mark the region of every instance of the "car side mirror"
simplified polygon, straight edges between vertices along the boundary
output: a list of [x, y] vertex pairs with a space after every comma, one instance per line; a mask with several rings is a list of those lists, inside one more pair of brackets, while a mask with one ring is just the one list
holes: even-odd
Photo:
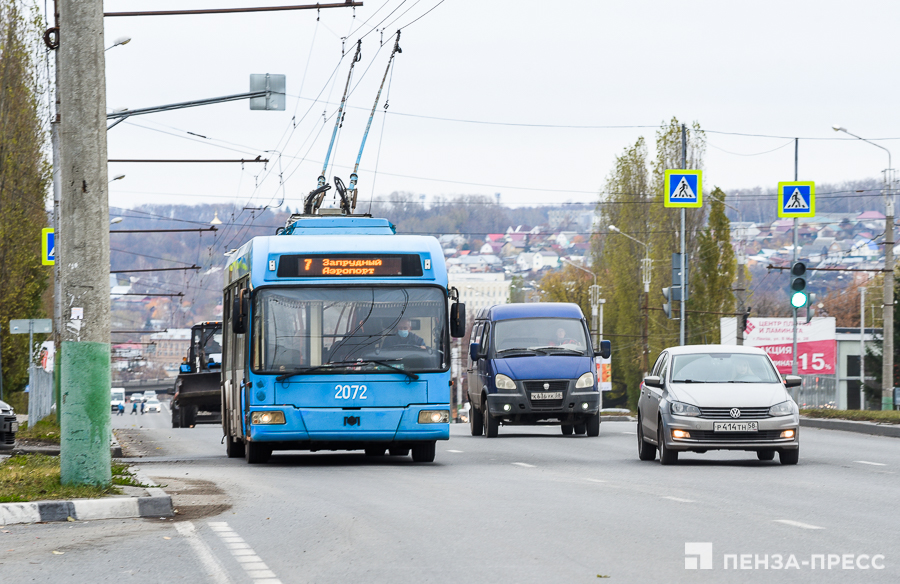
[[789, 388], [794, 387], [798, 387], [802, 385], [802, 379], [800, 376], [792, 375], [784, 375], [784, 385]]
[[658, 376], [649, 376], [644, 378], [643, 382], [645, 386], [657, 388], [662, 388], [663, 384], [661, 378]]
[[480, 349], [480, 343], [471, 343], [469, 347], [469, 354], [470, 358], [473, 362], [478, 360]]
[[249, 313], [249, 289], [245, 288], [234, 294], [232, 308], [232, 333], [239, 335], [245, 334], [246, 331], [247, 317]]
[[611, 356], [611, 342], [607, 340], [602, 340], [600, 343], [600, 350], [595, 352], [595, 357], [600, 357], [604, 359], [609, 359]]
[[450, 333], [453, 338], [463, 338], [466, 334], [466, 307], [464, 303], [456, 302], [450, 306]]

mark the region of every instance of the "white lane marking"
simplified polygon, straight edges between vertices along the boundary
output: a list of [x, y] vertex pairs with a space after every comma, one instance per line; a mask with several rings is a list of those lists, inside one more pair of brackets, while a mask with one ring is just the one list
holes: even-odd
[[783, 519], [773, 521], [788, 525], [805, 529], [809, 529], [813, 530], [824, 529], [823, 527], [816, 526], [796, 521]]
[[622, 434], [631, 435], [635, 435], [638, 433], [634, 432], [621, 432]]
[[226, 571], [206, 543], [201, 540], [196, 534], [194, 525], [190, 522], [176, 523], [175, 526], [176, 530], [185, 538], [196, 554], [208, 573], [213, 582], [217, 584], [231, 584], [231, 580], [228, 576]]
[[456, 450], [448, 449], [447, 452], [456, 453], [462, 453], [464, 452], [460, 450]]
[[858, 460], [859, 461], [853, 461], [856, 463], [869, 465], [878, 466], [886, 466], [886, 464], [882, 463]]
[[585, 478], [584, 480], [596, 483], [605, 483], [608, 481], [602, 480], [589, 478]]
[[697, 501], [687, 499], [670, 496], [661, 497], [665, 499], [683, 503], [693, 503]]
[[535, 465], [527, 464], [529, 463], [517, 462], [513, 462], [515, 463], [511, 463], [511, 464], [523, 467], [530, 468], [535, 468]]
[[248, 544], [246, 544], [226, 522], [209, 522], [208, 524], [219, 536], [226, 545], [235, 560], [243, 567], [249, 577], [253, 580], [253, 584], [283, 584]]

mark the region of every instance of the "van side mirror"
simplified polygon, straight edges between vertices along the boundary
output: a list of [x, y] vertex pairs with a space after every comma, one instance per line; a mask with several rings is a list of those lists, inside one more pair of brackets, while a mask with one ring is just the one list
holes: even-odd
[[450, 333], [453, 338], [461, 338], [465, 337], [466, 331], [466, 307], [464, 303], [456, 302], [450, 306]]
[[600, 343], [600, 350], [595, 352], [595, 357], [598, 356], [604, 359], [609, 359], [611, 356], [611, 342], [607, 340], [602, 340]]
[[660, 376], [649, 376], [644, 378], [643, 382], [645, 386], [657, 388], [662, 388], [662, 382]]
[[249, 314], [249, 289], [245, 288], [234, 294], [231, 314], [232, 318], [232, 333], [240, 335], [245, 334], [246, 330], [247, 318]]
[[802, 385], [802, 379], [800, 376], [792, 375], [784, 375], [784, 383], [785, 387], [798, 387]]
[[474, 362], [478, 360], [480, 349], [480, 343], [471, 343], [469, 347], [469, 353], [470, 359]]

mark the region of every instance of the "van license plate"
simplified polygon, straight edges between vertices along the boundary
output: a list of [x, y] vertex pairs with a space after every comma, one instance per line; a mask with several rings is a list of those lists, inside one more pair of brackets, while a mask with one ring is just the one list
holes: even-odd
[[555, 400], [563, 398], [563, 392], [536, 392], [531, 394], [531, 400]]
[[714, 432], [758, 432], [758, 422], [714, 422]]

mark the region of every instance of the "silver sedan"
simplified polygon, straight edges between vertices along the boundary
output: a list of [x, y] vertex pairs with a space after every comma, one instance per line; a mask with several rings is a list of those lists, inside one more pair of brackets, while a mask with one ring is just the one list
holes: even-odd
[[637, 434], [639, 459], [649, 461], [654, 460], [658, 450], [661, 464], [675, 464], [681, 451], [705, 452], [716, 449], [755, 451], [760, 461], [773, 460], [777, 452], [781, 464], [796, 464], [799, 459], [799, 410], [786, 388], [800, 385], [801, 379], [796, 376], [781, 377], [768, 355], [760, 349], [751, 347], [718, 345], [698, 345], [668, 348], [661, 353], [648, 377], [642, 383], [638, 406]]

